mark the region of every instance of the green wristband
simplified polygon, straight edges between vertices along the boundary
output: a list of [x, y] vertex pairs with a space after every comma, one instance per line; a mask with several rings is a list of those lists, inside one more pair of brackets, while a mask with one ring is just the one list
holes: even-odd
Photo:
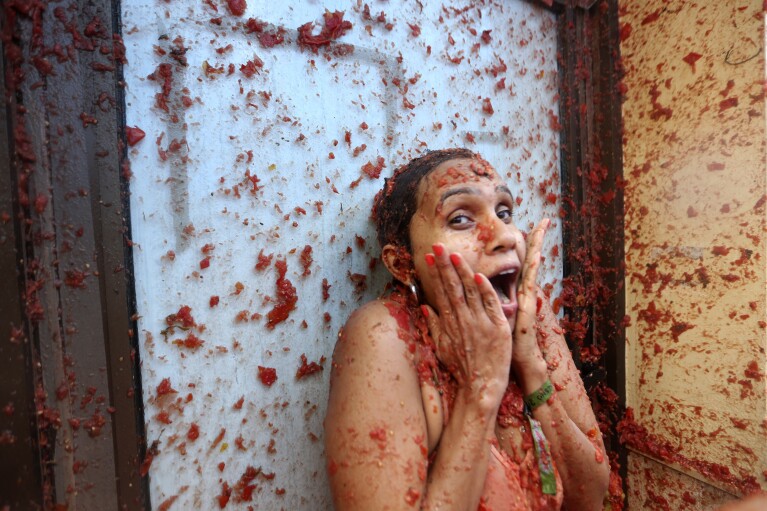
[[554, 386], [548, 378], [541, 386], [541, 387], [524, 398], [524, 402], [531, 411], [545, 403], [554, 395]]

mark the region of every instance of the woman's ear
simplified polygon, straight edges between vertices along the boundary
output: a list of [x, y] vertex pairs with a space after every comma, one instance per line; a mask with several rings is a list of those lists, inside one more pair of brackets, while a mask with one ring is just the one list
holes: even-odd
[[406, 285], [409, 285], [414, 282], [412, 277], [414, 270], [412, 257], [409, 251], [403, 247], [391, 244], [386, 244], [382, 249], [381, 259], [383, 263], [394, 278]]

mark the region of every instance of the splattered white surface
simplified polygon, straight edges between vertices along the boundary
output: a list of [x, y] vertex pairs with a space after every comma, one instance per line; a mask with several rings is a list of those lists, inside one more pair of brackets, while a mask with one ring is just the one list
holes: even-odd
[[[226, 508], [311, 510], [331, 508], [324, 467], [322, 429], [329, 370], [295, 379], [302, 358], [328, 366], [337, 332], [355, 306], [378, 295], [388, 279], [381, 265], [370, 267], [379, 254], [370, 217], [373, 196], [393, 169], [424, 150], [463, 145], [481, 153], [504, 175], [519, 202], [514, 219], [524, 231], [544, 215], [556, 220], [559, 207], [559, 153], [555, 16], [523, 1], [459, 3], [444, 8], [432, 2], [371, 2], [368, 17], [362, 2], [249, 2], [243, 16], [234, 16], [225, 1], [122, 1], [123, 31], [129, 64], [125, 69], [128, 126], [141, 128], [147, 137], [131, 148], [131, 212], [147, 441], [158, 449], [149, 469], [152, 507], [218, 509], [227, 486], [232, 489]], [[314, 34], [320, 33], [324, 11], [341, 11], [353, 27], [317, 53], [297, 43], [299, 26], [315, 21]], [[268, 330], [266, 317], [276, 300], [277, 260], [287, 260], [287, 277], [299, 298], [287, 320]], [[561, 278], [561, 231], [557, 222], [548, 234], [544, 281], [553, 283], [556, 296]], [[245, 25], [250, 18], [266, 21], [262, 34], [284, 29], [282, 44], [266, 48]], [[167, 316], [188, 305], [197, 327], [165, 333]], [[258, 379], [258, 366], [275, 368], [278, 380], [269, 388]], [[381, 157], [386, 166], [376, 180], [360, 169]], [[300, 256], [307, 245], [312, 246], [310, 273], [305, 276]], [[205, 343], [196, 349], [179, 345], [191, 332]], [[274, 256], [267, 269], [255, 270], [260, 251]], [[163, 98], [162, 63], [173, 75]], [[157, 395], [164, 378], [177, 393]], [[250, 482], [244, 475], [248, 466], [262, 469]], [[264, 62], [251, 77], [246, 64]], [[323, 300], [322, 279], [330, 285], [328, 301]], [[195, 423], [200, 437], [188, 434]]]

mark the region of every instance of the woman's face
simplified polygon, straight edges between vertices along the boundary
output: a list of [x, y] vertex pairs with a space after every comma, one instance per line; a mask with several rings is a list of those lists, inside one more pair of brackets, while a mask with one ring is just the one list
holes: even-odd
[[525, 255], [525, 244], [523, 236], [512, 221], [513, 197], [504, 182], [490, 165], [481, 160], [460, 159], [443, 162], [419, 184], [419, 203], [410, 225], [410, 237], [415, 270], [427, 302], [434, 307], [434, 285], [427, 272], [424, 255], [433, 252], [432, 245], [442, 243], [448, 253], [459, 252], [475, 273], [481, 273], [490, 279], [501, 301], [504, 312], [512, 322], [516, 314], [516, 289]]

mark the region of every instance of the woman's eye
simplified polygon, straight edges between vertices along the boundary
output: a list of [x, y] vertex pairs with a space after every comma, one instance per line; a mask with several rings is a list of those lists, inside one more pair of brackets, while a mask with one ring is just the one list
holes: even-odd
[[511, 219], [512, 215], [512, 211], [508, 208], [504, 208], [497, 211], [497, 213], [496, 213], [498, 217], [499, 218], [503, 220]]
[[449, 219], [449, 224], [454, 225], [461, 225], [466, 224], [470, 222], [470, 218], [468, 216], [464, 215], [457, 215]]

